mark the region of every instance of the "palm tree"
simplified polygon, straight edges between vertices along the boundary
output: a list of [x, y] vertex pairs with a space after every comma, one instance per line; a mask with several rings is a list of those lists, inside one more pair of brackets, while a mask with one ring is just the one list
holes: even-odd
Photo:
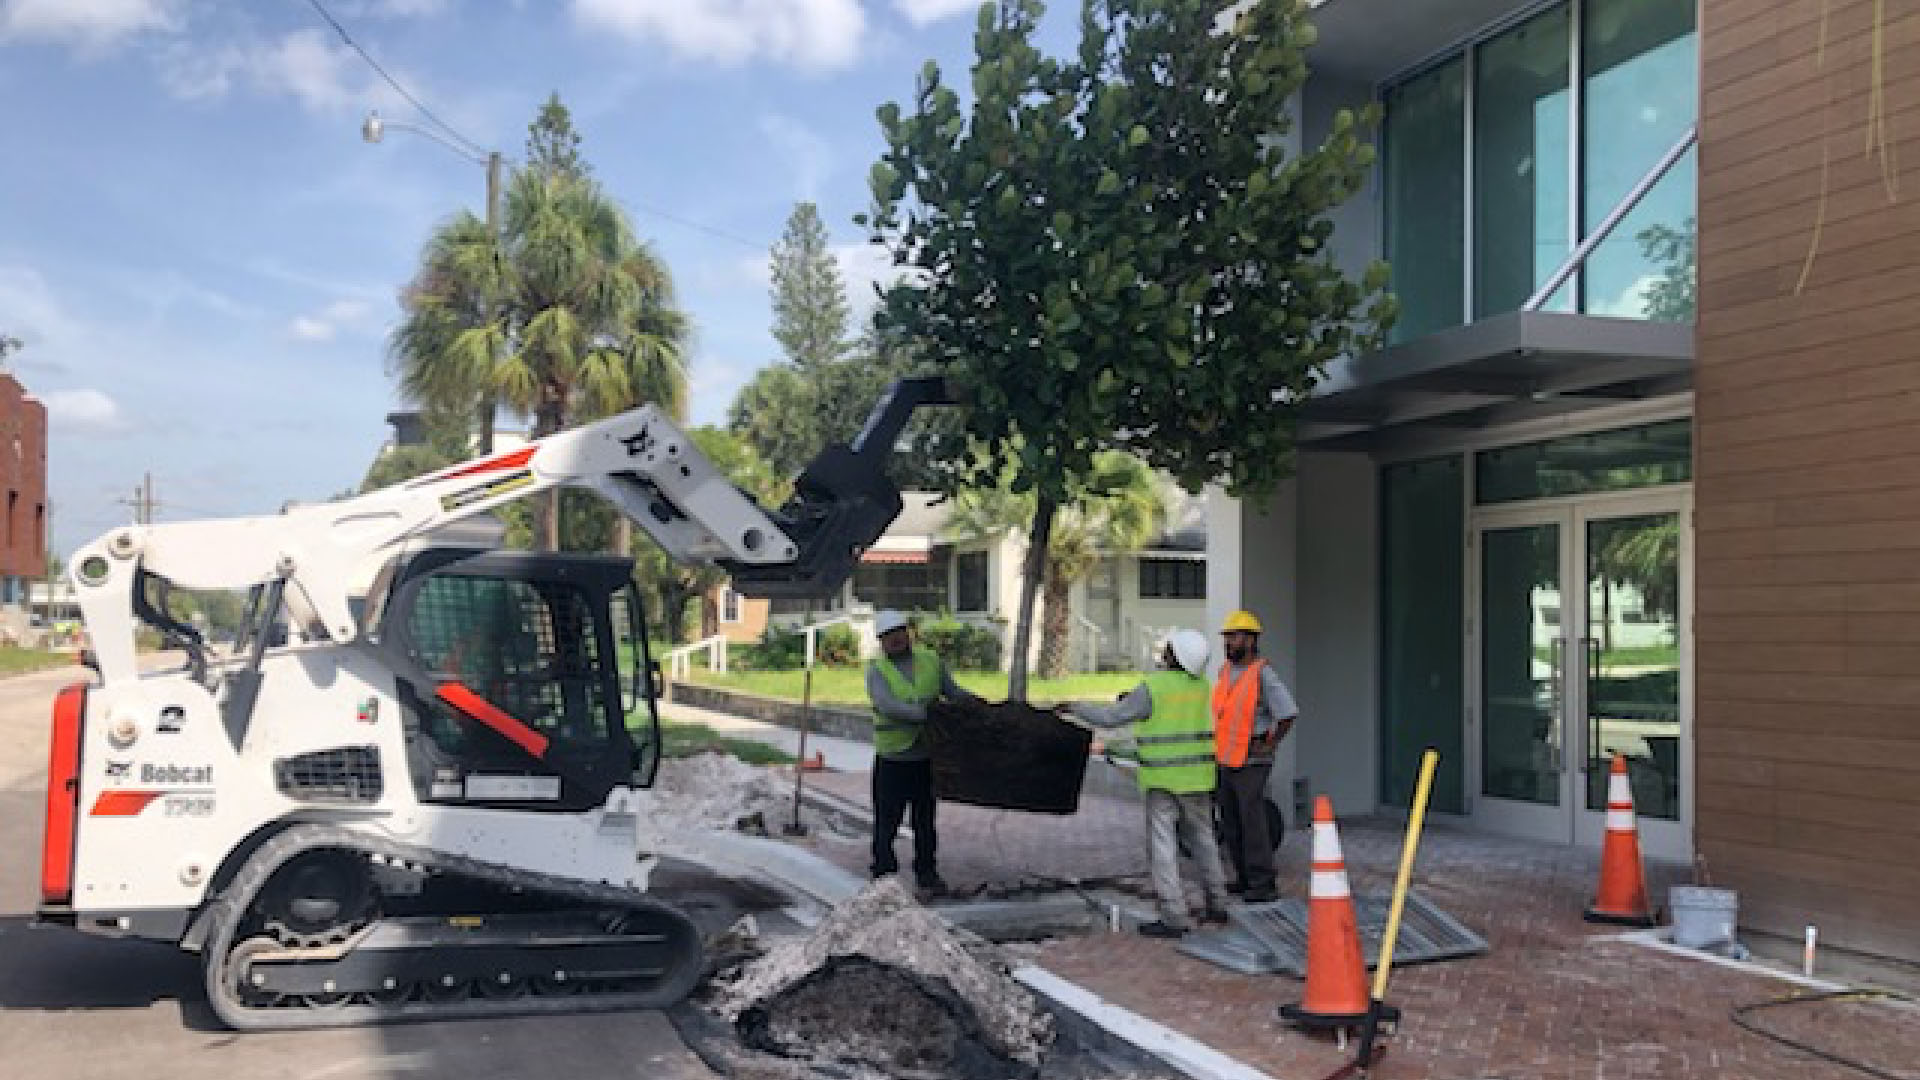
[[[1097, 455], [1087, 481], [1060, 505], [1049, 536], [1042, 585], [1043, 606], [1040, 672], [1042, 678], [1057, 678], [1066, 674], [1071, 587], [1090, 578], [1101, 559], [1129, 554], [1148, 544], [1165, 524], [1166, 503], [1154, 473], [1137, 458], [1123, 452], [1109, 451]], [[1027, 528], [1035, 516], [1035, 495], [1031, 492], [1016, 492], [1006, 485], [960, 492], [948, 528], [956, 536], [969, 539], [996, 537]], [[1024, 701], [1025, 687], [1010, 687], [1010, 698]]]
[[[623, 210], [592, 181], [575, 173], [520, 170], [509, 185], [501, 235], [495, 240], [471, 214], [458, 215], [435, 233], [426, 246], [421, 271], [402, 299], [408, 311], [389, 345], [408, 398], [440, 407], [469, 407], [490, 418], [494, 401], [531, 420], [531, 437], [541, 438], [586, 418], [616, 412], [650, 399], [677, 416], [685, 409], [684, 355], [689, 322], [675, 304], [670, 274], [649, 247], [636, 238]], [[560, 546], [558, 499], [548, 496], [540, 506], [539, 546], [550, 551]]]

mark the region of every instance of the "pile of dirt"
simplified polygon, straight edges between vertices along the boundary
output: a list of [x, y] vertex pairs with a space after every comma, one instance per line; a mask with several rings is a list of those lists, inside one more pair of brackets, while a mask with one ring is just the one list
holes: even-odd
[[[737, 829], [760, 833], [778, 833], [793, 817], [793, 790], [791, 773], [745, 763], [732, 756], [714, 751], [662, 761], [653, 787], [638, 793], [643, 827], [642, 845], [647, 849], [658, 849], [666, 839], [694, 830]], [[813, 825], [815, 816], [810, 807], [801, 807], [801, 822]]]
[[808, 936], [784, 942], [714, 984], [710, 1008], [734, 1026], [745, 1045], [788, 1058], [876, 1071], [880, 1074], [996, 1078], [1034, 1076], [1055, 1035], [1053, 1018], [1011, 974], [996, 946], [950, 926], [917, 903], [896, 878], [889, 875], [838, 907]]
[[928, 729], [935, 795], [943, 800], [994, 808], [1067, 815], [1076, 813], [1092, 739], [1091, 731], [1065, 722], [1052, 713], [1016, 701], [982, 706], [941, 702], [928, 707]]

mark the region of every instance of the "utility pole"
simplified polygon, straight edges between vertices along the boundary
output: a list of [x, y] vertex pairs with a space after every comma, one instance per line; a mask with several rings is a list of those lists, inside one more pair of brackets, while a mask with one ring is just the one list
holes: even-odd
[[[499, 213], [502, 156], [499, 151], [489, 152], [486, 167], [486, 224], [489, 242], [498, 272], [500, 226]], [[483, 391], [480, 407], [478, 442], [478, 455], [489, 456], [493, 453], [493, 441], [497, 401], [491, 390]], [[493, 317], [492, 305], [498, 297], [489, 297], [487, 316]], [[494, 364], [497, 368], [498, 358], [493, 356]]]
[[161, 504], [153, 496], [153, 484], [150, 471], [143, 474], [143, 483], [135, 488], [132, 500], [122, 500], [124, 505], [130, 505], [134, 511], [135, 524], [148, 525], [153, 523], [155, 509]]

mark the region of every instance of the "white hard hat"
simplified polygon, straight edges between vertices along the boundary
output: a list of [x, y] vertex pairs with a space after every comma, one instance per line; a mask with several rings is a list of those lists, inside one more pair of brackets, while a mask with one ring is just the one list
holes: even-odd
[[1169, 642], [1175, 657], [1183, 670], [1195, 676], [1204, 675], [1209, 653], [1209, 643], [1206, 635], [1194, 629], [1181, 629], [1171, 635]]
[[908, 624], [905, 615], [896, 610], [883, 610], [876, 615], [874, 623], [874, 631], [876, 635], [884, 635], [890, 632], [906, 628]]

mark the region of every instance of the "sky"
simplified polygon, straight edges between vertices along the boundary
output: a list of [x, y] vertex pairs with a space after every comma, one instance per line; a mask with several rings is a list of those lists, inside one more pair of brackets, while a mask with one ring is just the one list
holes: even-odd
[[[391, 430], [384, 417], [399, 406], [384, 347], [424, 239], [453, 212], [484, 212], [485, 168], [400, 124], [432, 127], [301, 0], [0, 0], [0, 330], [25, 342], [8, 367], [50, 410], [49, 481], [57, 555], [131, 519], [133, 491], [150, 472], [160, 521], [275, 512], [287, 501], [324, 499], [355, 487]], [[851, 218], [868, 207], [865, 176], [883, 148], [873, 110], [885, 101], [909, 102], [920, 67], [930, 58], [965, 86], [976, 0], [321, 0], [357, 43], [463, 139], [518, 160], [537, 107], [555, 91], [571, 109], [591, 168], [672, 270], [696, 333], [690, 360], [693, 423], [717, 423], [750, 373], [779, 356], [770, 332], [767, 254], [797, 200], [818, 202], [860, 314], [885, 263]], [[1066, 52], [1077, 4], [1054, 3], [1041, 45]], [[381, 144], [363, 142], [360, 123], [371, 108], [390, 123]]]

